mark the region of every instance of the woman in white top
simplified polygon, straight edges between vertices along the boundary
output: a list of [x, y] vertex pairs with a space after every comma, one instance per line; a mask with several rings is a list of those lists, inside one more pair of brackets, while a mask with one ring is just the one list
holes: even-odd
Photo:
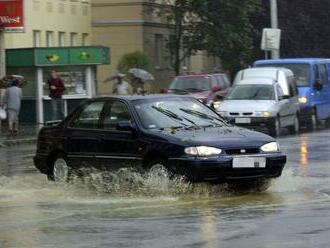
[[128, 95], [129, 93], [129, 84], [125, 81], [123, 79], [125, 75], [123, 74], [118, 74], [116, 77], [116, 82], [113, 89], [113, 94], [122, 95]]

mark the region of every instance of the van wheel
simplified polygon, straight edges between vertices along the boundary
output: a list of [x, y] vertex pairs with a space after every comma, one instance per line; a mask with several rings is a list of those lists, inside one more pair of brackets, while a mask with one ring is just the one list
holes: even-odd
[[294, 124], [293, 125], [289, 127], [289, 130], [291, 134], [298, 134], [300, 131], [300, 124], [299, 120], [298, 115], [295, 115], [294, 122]]
[[269, 129], [271, 136], [276, 137], [280, 136], [281, 127], [280, 123], [280, 119], [281, 118], [277, 117], [276, 118], [271, 125], [271, 127]]
[[67, 182], [69, 179], [69, 177], [71, 170], [68, 164], [66, 156], [64, 154], [60, 154], [58, 155], [57, 155], [53, 162], [50, 172], [48, 175], [48, 179], [52, 181], [59, 182]]
[[317, 127], [317, 119], [316, 112], [315, 108], [312, 112], [311, 116], [310, 116], [308, 121], [307, 122], [306, 126], [308, 130], [315, 130]]

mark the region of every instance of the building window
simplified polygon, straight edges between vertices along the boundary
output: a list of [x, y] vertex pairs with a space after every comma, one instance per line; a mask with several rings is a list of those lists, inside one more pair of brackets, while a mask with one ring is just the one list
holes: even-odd
[[156, 34], [155, 37], [155, 68], [160, 69], [162, 65], [163, 49], [163, 36], [160, 34]]
[[58, 11], [61, 15], [62, 14], [65, 12], [65, 7], [64, 3], [59, 3], [58, 6]]
[[52, 12], [53, 10], [53, 3], [51, 2], [47, 2], [46, 5], [46, 11], [48, 12]]
[[40, 30], [33, 30], [33, 46], [36, 47], [40, 47], [41, 45], [41, 34]]
[[46, 31], [46, 46], [48, 47], [52, 47], [53, 45], [53, 32], [51, 31]]
[[76, 15], [77, 10], [77, 6], [75, 5], [71, 5], [71, 13], [72, 15]]
[[88, 36], [90, 36], [86, 33], [83, 33], [82, 36], [82, 44], [83, 46], [87, 46], [88, 44]]
[[58, 37], [59, 41], [58, 39], [58, 44], [60, 47], [65, 46], [65, 32], [59, 32]]
[[88, 14], [88, 5], [83, 5], [82, 8], [82, 12], [83, 16], [87, 16]]
[[40, 9], [40, 1], [38, 0], [34, 0], [33, 3], [33, 10], [35, 11], [39, 11]]
[[77, 33], [71, 33], [70, 36], [70, 46], [76, 46], [77, 44]]

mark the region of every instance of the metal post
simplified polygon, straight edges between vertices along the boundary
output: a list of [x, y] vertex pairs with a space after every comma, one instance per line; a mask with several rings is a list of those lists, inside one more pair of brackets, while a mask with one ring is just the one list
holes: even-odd
[[[6, 74], [6, 63], [5, 46], [5, 32], [2, 30], [0, 30], [0, 78], [3, 78]], [[4, 90], [2, 89], [0, 89], [0, 106], [1, 106], [3, 102]], [[0, 133], [1, 131], [1, 119], [0, 121]]]
[[41, 127], [44, 123], [44, 118], [43, 99], [43, 72], [42, 68], [38, 68], [37, 71], [37, 78], [36, 97], [36, 105], [37, 123], [38, 127]]
[[[278, 13], [277, 0], [270, 0], [271, 20], [271, 27], [277, 29], [278, 27]], [[273, 50], [272, 53], [272, 59], [276, 59], [280, 58], [280, 50]]]

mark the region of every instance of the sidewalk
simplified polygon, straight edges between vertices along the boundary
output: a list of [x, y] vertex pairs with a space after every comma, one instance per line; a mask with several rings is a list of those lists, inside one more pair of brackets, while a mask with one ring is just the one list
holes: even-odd
[[17, 145], [26, 144], [35, 144], [37, 140], [38, 127], [34, 125], [21, 125], [20, 128], [19, 132], [16, 137], [12, 137], [8, 135], [7, 127], [3, 124], [1, 128], [0, 129], [0, 148], [3, 147], [13, 146]]

